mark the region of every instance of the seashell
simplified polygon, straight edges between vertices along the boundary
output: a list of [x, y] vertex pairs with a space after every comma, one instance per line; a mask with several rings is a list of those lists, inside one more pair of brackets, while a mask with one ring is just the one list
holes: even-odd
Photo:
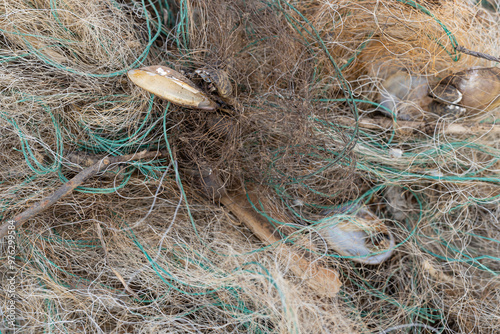
[[380, 111], [390, 117], [393, 117], [387, 110], [391, 110], [396, 116], [397, 119], [406, 121], [415, 120], [423, 116], [423, 107], [427, 105], [432, 101], [428, 96], [428, 82], [426, 78], [421, 76], [411, 74], [403, 70], [399, 70], [387, 77], [382, 83], [382, 88], [378, 96], [378, 102], [383, 108], [379, 108]]
[[217, 92], [222, 98], [230, 98], [233, 94], [233, 88], [230, 80], [228, 75], [225, 71], [218, 69], [202, 68], [204, 69], [199, 69], [195, 71], [198, 75], [202, 77], [204, 81], [211, 83], [214, 85]]
[[351, 260], [361, 263], [374, 265], [382, 263], [391, 257], [394, 249], [395, 243], [394, 237], [385, 224], [365, 207], [361, 206], [357, 211], [355, 215], [348, 218], [345, 216], [334, 216], [323, 219], [323, 228], [318, 229], [318, 233], [326, 240], [327, 244], [342, 256], [355, 257]]
[[430, 103], [428, 108], [430, 112], [434, 114], [443, 118], [450, 119], [457, 119], [462, 116], [464, 116], [467, 110], [465, 108], [458, 105], [441, 103], [435, 100]]
[[210, 99], [187, 78], [178, 72], [165, 66], [150, 66], [128, 71], [127, 75], [134, 84], [161, 98], [184, 107], [206, 110], [214, 110], [218, 105]]
[[[461, 109], [469, 111], [485, 111], [493, 109], [500, 105], [500, 68], [493, 67], [489, 68], [474, 68], [458, 72], [447, 77], [440, 81], [430, 92], [430, 96], [435, 100], [434, 109], [439, 103], [446, 106], [442, 108], [453, 109]], [[432, 112], [433, 106], [430, 107]]]

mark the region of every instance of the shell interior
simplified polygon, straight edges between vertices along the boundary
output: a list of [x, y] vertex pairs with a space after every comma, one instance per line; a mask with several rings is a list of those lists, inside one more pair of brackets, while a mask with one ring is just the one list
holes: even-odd
[[182, 106], [192, 108], [207, 110], [213, 110], [218, 106], [210, 99], [188, 79], [178, 72], [164, 66], [151, 66], [128, 71], [128, 76], [134, 84], [161, 98]]
[[379, 219], [374, 220], [352, 215], [349, 219], [344, 219], [336, 216], [324, 219], [325, 226], [318, 231], [330, 246], [341, 255], [351, 257], [353, 261], [368, 264], [380, 264], [392, 256], [395, 241], [394, 237], [383, 223]]

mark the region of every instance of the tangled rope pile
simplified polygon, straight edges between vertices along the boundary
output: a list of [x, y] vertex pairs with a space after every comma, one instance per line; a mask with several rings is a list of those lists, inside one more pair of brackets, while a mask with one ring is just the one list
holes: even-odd
[[[500, 55], [500, 17], [494, 7], [484, 8], [480, 2], [427, 1], [269, 0], [149, 0], [97, 1], [34, 0], [21, 2], [5, 0], [0, 12], [0, 155], [3, 167], [0, 173], [0, 210], [3, 224], [52, 192], [83, 169], [88, 159], [133, 155], [143, 151], [163, 153], [143, 160], [116, 160], [111, 165], [43, 213], [34, 217], [15, 233], [15, 266], [10, 268], [7, 240], [3, 240], [0, 258], [2, 333], [10, 327], [8, 300], [15, 300], [15, 329], [26, 332], [107, 332], [396, 333], [495, 333], [499, 320], [500, 228], [500, 140], [495, 110], [451, 119], [444, 117], [407, 122], [382, 109], [378, 100], [389, 68], [401, 68], [425, 78], [437, 79], [474, 66], [495, 66], [492, 62], [461, 54], [459, 46], [493, 55]], [[205, 193], [191, 172], [201, 165], [210, 165], [229, 191], [258, 185], [266, 190], [265, 196], [251, 204], [283, 234], [280, 242], [308, 252], [338, 271], [342, 286], [337, 298], [320, 297], [289, 270], [294, 259], [274, 246], [265, 246], [225, 208]], [[224, 69], [232, 80], [238, 112], [231, 115], [186, 109], [161, 100], [135, 86], [125, 77], [129, 69], [158, 64], [169, 66], [196, 81], [195, 70], [204, 67]], [[392, 257], [381, 265], [358, 264], [355, 256], [338, 255], [324, 240], [325, 214], [350, 218], [354, 215], [338, 209], [362, 204], [382, 220], [397, 240]], [[12, 295], [5, 279], [15, 273]]]

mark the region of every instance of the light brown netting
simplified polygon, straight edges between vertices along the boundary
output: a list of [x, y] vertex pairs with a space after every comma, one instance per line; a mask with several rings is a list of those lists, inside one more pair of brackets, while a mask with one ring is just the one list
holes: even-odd
[[[457, 46], [494, 55], [500, 54], [499, 13], [475, 1], [298, 1], [264, 0], [64, 1], [5, 1], [0, 8], [0, 162], [0, 192], [2, 224], [43, 198], [83, 169], [87, 158], [161, 150], [169, 153], [161, 158], [114, 164], [40, 215], [27, 222], [15, 235], [15, 266], [9, 268], [9, 239], [3, 240], [1, 260], [2, 331], [10, 326], [9, 300], [15, 300], [14, 323], [19, 332], [203, 333], [494, 333], [499, 325], [500, 186], [499, 140], [495, 109], [454, 118], [432, 117], [418, 105], [421, 118], [406, 122], [377, 107], [388, 75], [400, 71], [424, 78], [432, 85], [449, 74], [475, 66], [495, 66], [492, 62], [455, 52]], [[292, 272], [293, 256], [266, 246], [214, 196], [208, 196], [200, 183], [199, 170], [216, 172], [229, 192], [257, 185], [266, 191], [262, 201], [272, 208], [262, 214], [279, 214], [274, 223], [283, 234], [285, 245], [307, 252], [338, 272], [343, 285], [337, 298], [321, 297]], [[132, 84], [126, 77], [128, 69], [160, 64], [179, 70], [207, 92], [211, 87], [193, 72], [202, 67], [223, 69], [232, 80], [234, 95], [225, 102], [225, 111], [197, 111], [168, 104]], [[392, 258], [380, 265], [363, 265], [332, 250], [321, 232], [334, 224], [323, 219], [326, 215], [356, 217], [346, 207], [364, 207], [380, 218], [397, 240]]]

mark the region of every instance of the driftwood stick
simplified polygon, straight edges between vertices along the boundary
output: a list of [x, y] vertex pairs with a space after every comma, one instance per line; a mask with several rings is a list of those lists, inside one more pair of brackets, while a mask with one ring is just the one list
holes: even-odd
[[288, 244], [284, 244], [278, 231], [270, 224], [268, 220], [253, 208], [248, 198], [254, 203], [259, 203], [259, 198], [264, 206], [264, 210], [273, 217], [286, 222], [288, 219], [278, 211], [273, 209], [264, 195], [265, 191], [262, 187], [257, 187], [248, 191], [239, 191], [228, 193], [218, 176], [216, 171], [214, 171], [205, 164], [201, 164], [198, 171], [192, 171], [192, 175], [197, 175], [201, 178], [202, 186], [206, 195], [222, 204], [250, 229], [254, 235], [267, 245], [276, 245], [275, 251], [279, 253], [282, 258], [291, 258], [289, 268], [296, 276], [300, 278], [312, 289], [320, 296], [327, 297], [332, 297], [336, 296], [342, 285], [340, 281], [338, 272], [329, 268], [310, 253], [296, 248]]
[[51, 194], [40, 201], [34, 204], [28, 209], [14, 217], [8, 222], [0, 226], [0, 240], [8, 234], [10, 222], [14, 222], [13, 224], [16, 229], [22, 226], [25, 222], [49, 208], [62, 198], [68, 195], [76, 188], [82, 184], [88, 179], [109, 166], [110, 164], [135, 160], [158, 157], [162, 156], [165, 152], [161, 151], [143, 151], [138, 153], [113, 157], [106, 157], [99, 160], [96, 163], [89, 167], [84, 169], [70, 180], [57, 189]]
[[[320, 296], [327, 297], [335, 297], [339, 291], [342, 284], [339, 279], [339, 274], [335, 270], [328, 268], [322, 263], [313, 257], [310, 253], [296, 249], [292, 246], [280, 243], [281, 239], [280, 235], [268, 221], [253, 208], [247, 198], [247, 193], [243, 192], [235, 194], [223, 194], [220, 198], [220, 202], [251, 230], [262, 242], [268, 245], [273, 244], [278, 246], [274, 249], [284, 258], [291, 257], [290, 269], [295, 275], [301, 279]], [[254, 192], [249, 192], [248, 194], [253, 203], [258, 203], [258, 195]]]
[[73, 152], [65, 154], [64, 157], [66, 159], [70, 162], [79, 165], [83, 167], [89, 167], [96, 164], [100, 161], [105, 158], [109, 159], [110, 164], [128, 161], [131, 160], [137, 160], [164, 156], [168, 154], [168, 151], [164, 150], [158, 151], [147, 151], [145, 150], [140, 152], [132, 154], [125, 155], [112, 157], [108, 156], [108, 157], [96, 155], [90, 155], [85, 153]]

